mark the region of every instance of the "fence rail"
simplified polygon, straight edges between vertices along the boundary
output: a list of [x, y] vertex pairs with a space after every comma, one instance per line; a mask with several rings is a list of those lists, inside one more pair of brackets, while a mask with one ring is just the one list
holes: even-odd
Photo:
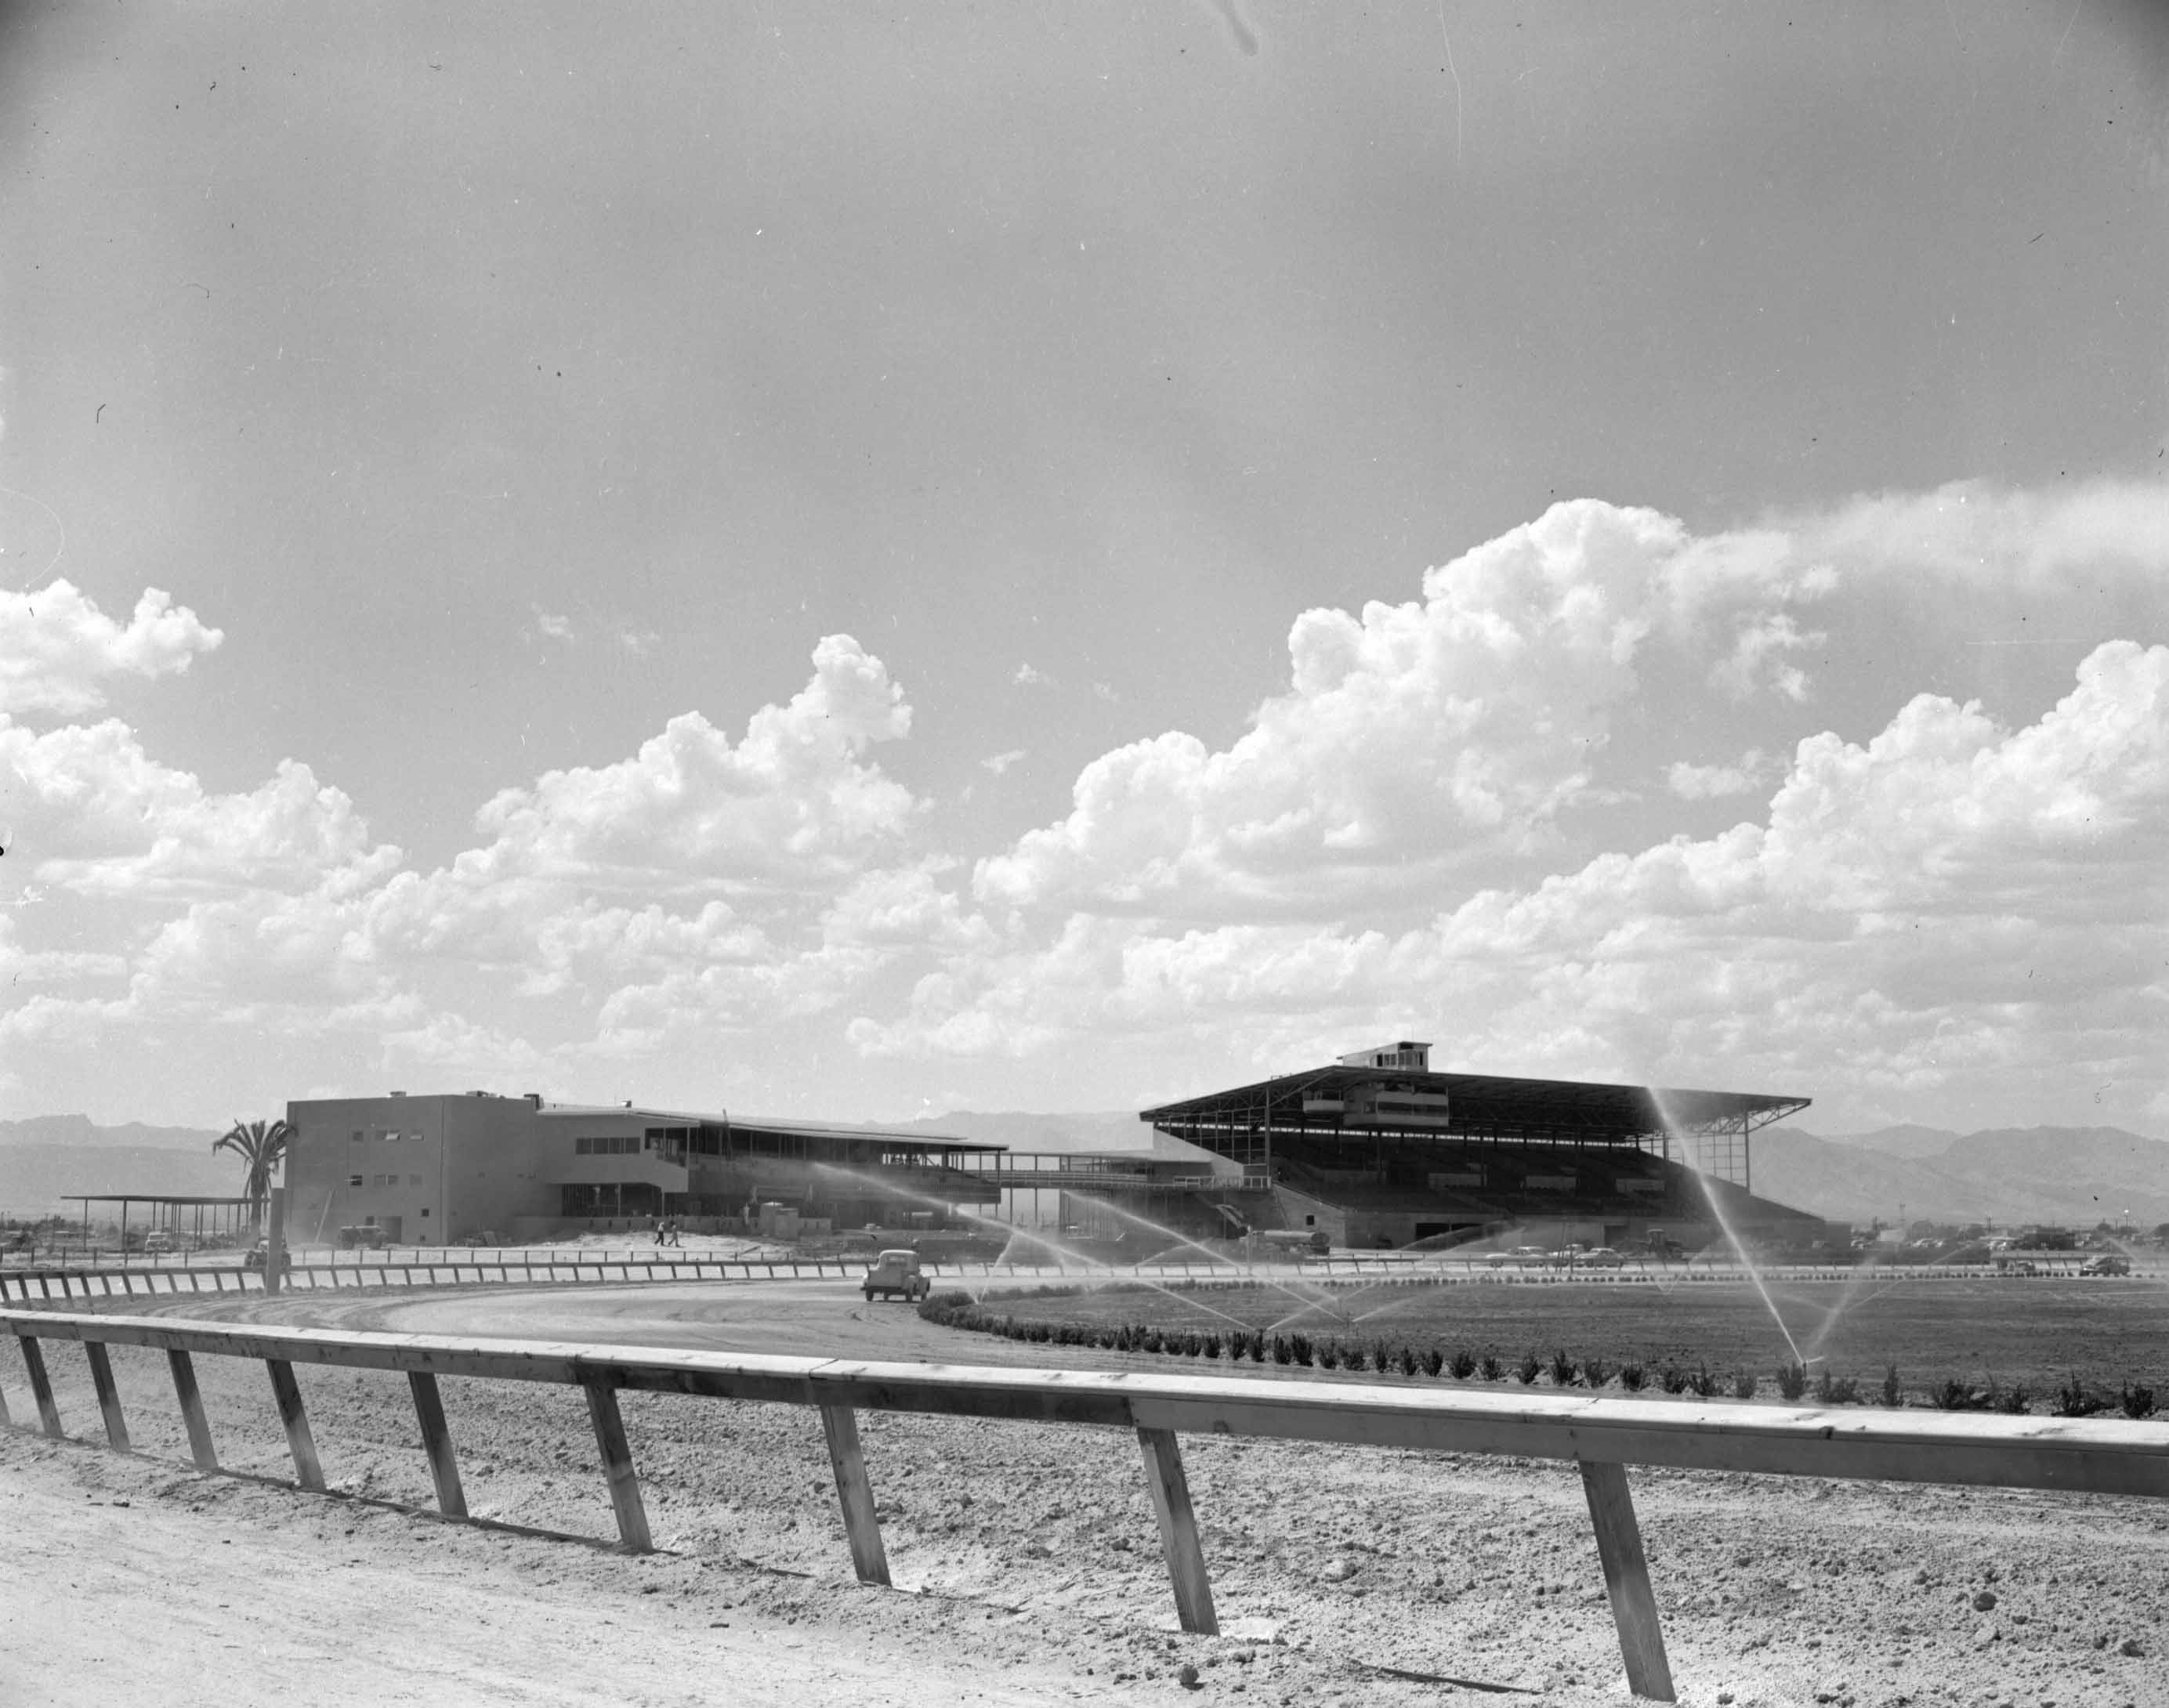
[[51, 1340], [83, 1344], [109, 1445], [127, 1451], [130, 1439], [105, 1348], [124, 1344], [165, 1351], [197, 1467], [217, 1470], [216, 1443], [195, 1377], [197, 1354], [260, 1359], [265, 1365], [300, 1486], [321, 1492], [325, 1478], [294, 1367], [298, 1364], [400, 1370], [408, 1375], [440, 1511], [452, 1519], [466, 1516], [457, 1461], [436, 1385], [442, 1375], [575, 1386], [584, 1392], [621, 1543], [632, 1552], [652, 1547], [636, 1466], [616, 1396], [624, 1389], [798, 1405], [819, 1410], [855, 1570], [861, 1581], [886, 1585], [890, 1577], [855, 1414], [866, 1409], [1127, 1428], [1136, 1432], [1180, 1624], [1191, 1632], [1218, 1631], [1209, 1578], [1179, 1448], [1184, 1433], [1572, 1461], [1580, 1467], [1630, 1690], [1645, 1699], [1675, 1700], [1659, 1617], [1627, 1479], [1628, 1466], [1985, 1486], [2157, 1498], [2169, 1496], [2169, 1426], [2096, 1419], [1847, 1412], [1554, 1395], [1404, 1390], [1366, 1385], [1072, 1370], [934, 1365], [500, 1339], [236, 1326], [40, 1309], [0, 1312], [0, 1331], [17, 1337], [43, 1432], [65, 1437], [43, 1346]]
[[[1410, 1286], [1586, 1285], [1668, 1287], [1738, 1283], [1746, 1274], [1736, 1266], [1635, 1269], [1495, 1269], [1482, 1264], [1417, 1265], [1388, 1259], [1340, 1258], [1290, 1264], [1148, 1264], [1119, 1268], [981, 1263], [926, 1264], [925, 1271], [935, 1281], [1005, 1280], [1039, 1285], [1132, 1280], [1212, 1285], [1299, 1281]], [[865, 1259], [748, 1260], [635, 1251], [605, 1258], [539, 1258], [503, 1253], [491, 1258], [390, 1258], [291, 1262], [285, 1273], [287, 1287], [309, 1290], [496, 1284], [525, 1285], [692, 1280], [856, 1280], [866, 1272]], [[236, 1266], [154, 1266], [0, 1269], [0, 1304], [261, 1290], [262, 1272]], [[2078, 1279], [2074, 1267], [2022, 1270], [1964, 1265], [1910, 1265], [1879, 1270], [1882, 1280], [1993, 1280], [2014, 1281]], [[1787, 1265], [1760, 1269], [1764, 1281], [1827, 1281], [1852, 1278], [1860, 1271], [1840, 1266]]]

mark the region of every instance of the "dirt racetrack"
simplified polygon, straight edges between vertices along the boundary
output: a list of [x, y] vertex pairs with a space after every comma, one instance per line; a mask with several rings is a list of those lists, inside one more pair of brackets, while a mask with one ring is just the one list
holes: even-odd
[[[818, 1419], [802, 1409], [627, 1393], [623, 1402], [659, 1554], [636, 1561], [597, 1545], [615, 1533], [584, 1405], [576, 1391], [455, 1381], [443, 1388], [476, 1526], [436, 1521], [404, 1379], [368, 1371], [300, 1370], [333, 1499], [296, 1493], [261, 1367], [228, 1359], [196, 1360], [228, 1477], [191, 1471], [162, 1357], [122, 1348], [112, 1354], [137, 1451], [126, 1458], [89, 1445], [98, 1415], [80, 1353], [48, 1348], [71, 1444], [53, 1445], [21, 1429], [29, 1396], [12, 1353], [3, 1378], [18, 1428], [0, 1434], [0, 1703], [101, 1705], [157, 1677], [175, 1701], [910, 1703], [1227, 1700], [1398, 1704], [1490, 1697], [1567, 1705], [1623, 1701], [1617, 1653], [1579, 1480], [1570, 1466], [1187, 1437], [1183, 1445], [1224, 1631], [1219, 1639], [1178, 1635], [1133, 1439], [1111, 1429], [865, 1414], [860, 1426], [899, 1594], [853, 1583]], [[1699, 1704], [2168, 1704], [2169, 1514], [2151, 1502], [1636, 1471], [1633, 1481], [1681, 1700]], [[901, 1306], [865, 1304], [846, 1282], [489, 1289], [186, 1302], [188, 1314], [351, 1327], [971, 1362], [1166, 1369], [1164, 1360], [1003, 1342], [931, 1328]]]

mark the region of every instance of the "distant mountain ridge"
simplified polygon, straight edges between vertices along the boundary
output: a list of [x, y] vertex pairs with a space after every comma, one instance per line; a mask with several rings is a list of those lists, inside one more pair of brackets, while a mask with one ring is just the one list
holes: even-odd
[[2086, 1226], [2129, 1219], [2145, 1227], [2169, 1220], [2169, 1143], [2113, 1127], [2046, 1127], [1985, 1130], [1965, 1135], [1911, 1125], [1823, 1138], [1787, 1124], [1756, 1134], [1752, 1152], [1755, 1191], [1836, 1221], [1923, 1219], [1949, 1222], [2044, 1222]]
[[29, 1145], [41, 1146], [124, 1147], [181, 1150], [206, 1149], [225, 1131], [151, 1125], [135, 1121], [115, 1126], [101, 1126], [83, 1114], [45, 1115], [0, 1121], [0, 1148]]

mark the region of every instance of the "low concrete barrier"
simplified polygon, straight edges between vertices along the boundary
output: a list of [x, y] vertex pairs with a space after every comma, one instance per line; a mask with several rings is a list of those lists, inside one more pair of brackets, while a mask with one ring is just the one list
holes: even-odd
[[457, 1461], [436, 1386], [441, 1375], [578, 1386], [585, 1394], [622, 1546], [635, 1552], [652, 1546], [635, 1466], [616, 1395], [626, 1389], [807, 1406], [820, 1411], [855, 1569], [862, 1582], [887, 1584], [889, 1573], [855, 1415], [866, 1409], [1128, 1428], [1137, 1434], [1180, 1620], [1186, 1631], [1218, 1629], [1178, 1439], [1187, 1433], [1572, 1461], [1580, 1466], [1630, 1689], [1638, 1697], [1674, 1700], [1667, 1656], [1625, 1471], [1630, 1466], [2161, 1497], [2169, 1496], [2169, 1425], [2093, 1419], [1820, 1409], [1133, 1373], [915, 1365], [472, 1338], [226, 1325], [37, 1309], [0, 1311], [0, 1331], [17, 1337], [44, 1433], [65, 1434], [43, 1354], [46, 1341], [83, 1344], [109, 1445], [126, 1451], [129, 1435], [104, 1349], [116, 1344], [165, 1350], [196, 1466], [212, 1472], [218, 1459], [191, 1362], [199, 1353], [264, 1361], [301, 1487], [322, 1491], [325, 1482], [294, 1366], [301, 1364], [401, 1370], [408, 1375], [441, 1512], [455, 1519], [466, 1516]]

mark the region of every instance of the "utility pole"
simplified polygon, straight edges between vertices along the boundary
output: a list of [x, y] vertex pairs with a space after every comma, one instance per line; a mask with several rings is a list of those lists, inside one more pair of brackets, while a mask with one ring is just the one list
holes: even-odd
[[270, 1187], [264, 1269], [264, 1293], [275, 1296], [280, 1290], [286, 1260], [285, 1224], [286, 1189], [282, 1184]]

